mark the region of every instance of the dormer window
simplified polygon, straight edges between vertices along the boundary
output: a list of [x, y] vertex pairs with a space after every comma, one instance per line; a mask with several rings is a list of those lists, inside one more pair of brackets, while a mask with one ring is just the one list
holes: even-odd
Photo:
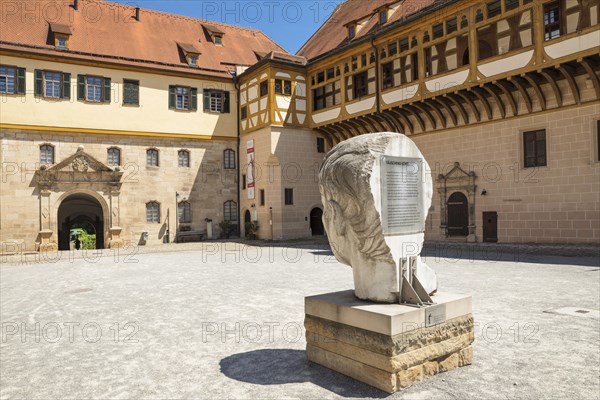
[[52, 33], [55, 47], [62, 49], [67, 49], [68, 47], [69, 38], [72, 33], [71, 28], [67, 25], [60, 24], [50, 23], [50, 29]]
[[386, 24], [388, 21], [388, 10], [386, 9], [384, 9], [379, 12], [379, 24], [382, 25]]
[[198, 65], [198, 60], [200, 52], [194, 45], [185, 43], [177, 43], [181, 53], [185, 56], [185, 60], [190, 66], [197, 67]]
[[225, 33], [221, 29], [214, 25], [204, 24], [202, 25], [210, 37], [213, 43], [217, 46], [222, 46], [223, 44], [223, 37]]
[[356, 25], [353, 24], [353, 25], [348, 26], [348, 38], [350, 39], [354, 39], [356, 36]]

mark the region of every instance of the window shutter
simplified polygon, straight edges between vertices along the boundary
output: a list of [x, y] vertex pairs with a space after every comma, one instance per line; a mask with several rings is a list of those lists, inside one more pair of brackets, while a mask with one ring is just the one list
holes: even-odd
[[210, 111], [210, 90], [205, 89], [203, 93], [203, 110], [206, 111]]
[[223, 113], [230, 113], [230, 92], [228, 91], [226, 91], [222, 94], [224, 95], [223, 104]]
[[169, 86], [169, 108], [171, 109], [175, 109], [176, 107], [176, 87], [174, 86]]
[[85, 100], [86, 79], [86, 75], [78, 75], [78, 82], [77, 99], [80, 100]]
[[43, 71], [41, 70], [37, 70], [37, 68], [34, 72], [35, 81], [34, 84], [34, 95], [37, 96], [43, 96]]
[[26, 87], [25, 82], [25, 68], [17, 68], [17, 94], [25, 94]]
[[197, 109], [198, 104], [197, 95], [198, 89], [196, 88], [191, 88], [190, 91], [191, 97], [191, 102], [190, 100], [191, 107], [189, 108], [193, 111], [196, 111]]
[[111, 101], [111, 78], [104, 78], [104, 90], [103, 88], [104, 96], [104, 102], [110, 103]]
[[70, 80], [71, 78], [71, 74], [69, 73], [63, 73], [62, 76], [62, 98], [65, 99], [70, 99], [71, 97], [71, 84]]

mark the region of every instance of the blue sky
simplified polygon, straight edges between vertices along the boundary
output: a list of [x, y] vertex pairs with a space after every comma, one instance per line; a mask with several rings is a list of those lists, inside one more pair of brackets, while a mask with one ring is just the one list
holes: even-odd
[[295, 53], [330, 15], [337, 4], [344, 0], [301, 0], [297, 1], [257, 0], [245, 0], [241, 1], [231, 0], [139, 0], [135, 1], [125, 0], [110, 0], [114, 2], [209, 20], [232, 24], [261, 30], [291, 53]]

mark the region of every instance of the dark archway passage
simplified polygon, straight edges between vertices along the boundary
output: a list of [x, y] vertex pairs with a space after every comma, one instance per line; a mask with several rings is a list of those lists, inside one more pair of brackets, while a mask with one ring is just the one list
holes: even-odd
[[63, 200], [59, 207], [57, 216], [58, 228], [59, 250], [70, 250], [71, 229], [75, 226], [90, 224], [94, 229], [96, 234], [96, 248], [100, 249], [104, 249], [104, 219], [102, 207], [98, 201], [90, 195], [82, 193], [78, 193], [69, 196]]
[[447, 227], [449, 236], [467, 237], [469, 233], [468, 228], [469, 223], [468, 208], [469, 207], [467, 198], [462, 192], [454, 192], [449, 198], [447, 204], [448, 220]]
[[246, 229], [247, 224], [251, 223], [251, 214], [249, 210], [246, 210], [244, 214], [244, 221], [245, 235], [247, 238], [249, 234], [246, 230]]
[[324, 236], [325, 232], [322, 219], [323, 213], [322, 209], [318, 208], [311, 209], [310, 218], [310, 225], [312, 233], [312, 236]]

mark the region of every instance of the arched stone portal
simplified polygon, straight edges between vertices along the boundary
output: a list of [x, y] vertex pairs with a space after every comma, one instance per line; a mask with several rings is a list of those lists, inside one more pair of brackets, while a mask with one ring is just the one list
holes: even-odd
[[105, 236], [106, 234], [103, 208], [99, 201], [91, 195], [84, 193], [76, 193], [68, 196], [62, 201], [58, 209], [57, 219], [58, 227], [58, 244], [59, 250], [70, 250], [70, 231], [73, 226], [77, 224], [88, 223], [94, 227], [96, 234], [96, 249], [103, 249], [105, 246]]
[[467, 242], [476, 242], [477, 238], [475, 233], [476, 229], [475, 204], [475, 196], [477, 188], [475, 183], [477, 177], [474, 171], [467, 172], [460, 167], [460, 163], [455, 162], [452, 169], [445, 175], [441, 173], [438, 177], [438, 192], [440, 200], [440, 225], [442, 237], [445, 238], [451, 237], [460, 238], [465, 237]]

